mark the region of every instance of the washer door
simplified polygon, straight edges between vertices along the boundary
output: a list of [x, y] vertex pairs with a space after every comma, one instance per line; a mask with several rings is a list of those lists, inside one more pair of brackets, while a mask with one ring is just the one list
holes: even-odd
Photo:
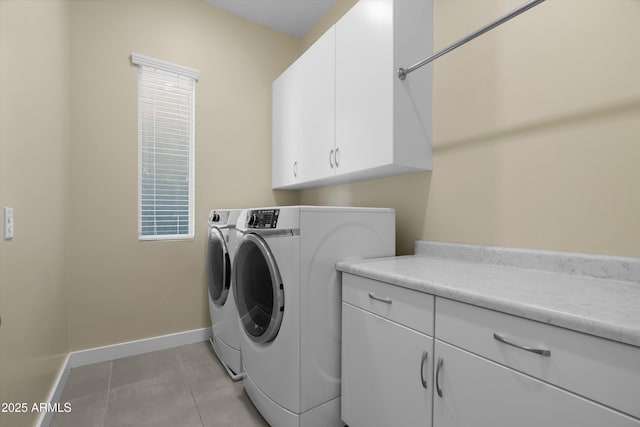
[[244, 235], [237, 246], [234, 262], [234, 295], [240, 319], [244, 329], [250, 339], [259, 343], [271, 341], [276, 337], [281, 324], [284, 311], [284, 292], [281, 277], [273, 255], [264, 239], [256, 234], [250, 233]]
[[229, 254], [223, 233], [216, 227], [212, 227], [210, 230], [208, 246], [207, 275], [209, 295], [214, 303], [220, 306], [224, 305], [228, 294], [231, 282], [231, 264]]

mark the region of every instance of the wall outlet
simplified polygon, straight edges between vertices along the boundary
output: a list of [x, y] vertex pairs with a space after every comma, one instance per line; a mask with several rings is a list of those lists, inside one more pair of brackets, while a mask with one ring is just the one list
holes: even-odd
[[13, 239], [14, 233], [14, 223], [13, 208], [9, 207], [4, 207], [4, 239], [9, 240]]

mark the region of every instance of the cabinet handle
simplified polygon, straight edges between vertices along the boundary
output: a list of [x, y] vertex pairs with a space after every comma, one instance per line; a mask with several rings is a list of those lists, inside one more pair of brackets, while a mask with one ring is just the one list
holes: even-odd
[[369, 294], [368, 292], [369, 298], [388, 304], [392, 304], [392, 300], [389, 298], [384, 298], [376, 297], [373, 293], [369, 292]]
[[443, 398], [443, 393], [439, 383], [439, 379], [440, 373], [443, 363], [443, 358], [439, 357], [438, 359], [435, 377], [436, 383], [436, 391], [439, 397]]
[[293, 169], [294, 177], [297, 177], [297, 160], [293, 165]]
[[421, 365], [420, 370], [421, 382], [424, 389], [428, 389], [427, 382], [427, 381], [424, 375], [424, 367], [425, 363], [428, 358], [428, 353], [427, 351], [423, 351], [421, 359]]
[[551, 353], [550, 350], [534, 348], [517, 344], [508, 340], [507, 338], [496, 333], [494, 333], [493, 336], [494, 339], [505, 344], [533, 353], [541, 355], [541, 356], [550, 357]]
[[334, 159], [335, 161], [335, 166], [338, 167], [339, 167], [338, 155], [339, 151], [339, 147], [335, 149]]
[[334, 150], [332, 149], [330, 150], [329, 159], [329, 163], [331, 168], [333, 169], [334, 165], [333, 160]]

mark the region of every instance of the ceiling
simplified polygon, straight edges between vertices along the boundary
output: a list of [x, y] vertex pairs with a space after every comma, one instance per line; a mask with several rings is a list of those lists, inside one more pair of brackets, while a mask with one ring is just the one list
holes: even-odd
[[298, 39], [302, 38], [328, 10], [337, 0], [204, 0], [205, 2], [247, 19]]

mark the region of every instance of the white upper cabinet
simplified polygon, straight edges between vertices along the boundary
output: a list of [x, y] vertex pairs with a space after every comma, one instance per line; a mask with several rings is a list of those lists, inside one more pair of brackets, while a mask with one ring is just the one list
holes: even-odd
[[409, 0], [367, 0], [358, 2], [336, 25], [336, 144], [339, 154], [340, 166], [337, 173], [351, 174], [370, 169], [372, 177], [431, 169], [432, 76], [431, 67], [413, 73], [403, 82], [397, 76], [397, 68], [407, 67], [430, 55], [432, 48], [432, 2]]
[[[362, 0], [355, 5], [296, 62], [298, 85], [296, 102], [299, 107], [297, 115], [285, 114], [292, 109], [284, 104], [289, 98], [276, 93], [277, 86], [274, 82], [273, 129], [274, 159], [273, 188], [300, 189], [431, 169], [432, 87], [432, 72], [429, 66], [413, 73], [402, 82], [397, 76], [397, 68], [410, 66], [430, 55], [432, 51], [432, 0]], [[287, 175], [287, 171], [276, 171], [281, 167], [287, 168], [292, 154], [282, 152], [283, 145], [281, 130], [293, 125], [281, 122], [285, 118], [298, 121], [298, 143], [297, 147], [298, 175], [295, 180], [275, 180], [282, 174]]]
[[336, 139], [339, 150], [340, 173], [347, 173], [387, 164], [393, 162], [394, 96], [394, 48], [393, 44], [394, 20], [394, 2], [386, 0], [367, 0], [357, 3], [336, 26], [339, 44], [336, 49], [336, 80], [337, 90], [336, 118], [337, 130]]
[[293, 63], [279, 78], [273, 82], [272, 91], [272, 184], [273, 188], [283, 187], [296, 184], [298, 180], [298, 172], [300, 168], [298, 160], [299, 118], [299, 107], [297, 63]]
[[300, 95], [300, 124], [299, 155], [302, 167], [299, 175], [300, 181], [306, 182], [323, 178], [334, 173], [334, 169], [329, 158], [335, 146], [335, 27], [332, 27], [311, 47], [304, 54], [299, 61]]

